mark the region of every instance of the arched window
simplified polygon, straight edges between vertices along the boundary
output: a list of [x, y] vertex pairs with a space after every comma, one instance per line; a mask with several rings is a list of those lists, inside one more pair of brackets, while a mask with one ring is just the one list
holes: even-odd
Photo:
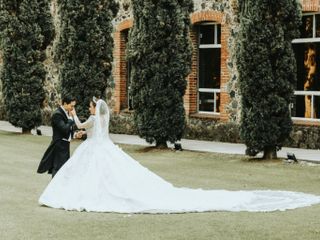
[[114, 34], [114, 66], [113, 75], [115, 84], [114, 93], [114, 101], [115, 104], [112, 110], [116, 113], [120, 113], [122, 111], [132, 110], [132, 98], [130, 94], [130, 64], [127, 60], [126, 53], [127, 44], [129, 35], [130, 28], [132, 27], [133, 23], [132, 19], [127, 19], [117, 25], [116, 30]]
[[[131, 78], [130, 74], [131, 70], [131, 65], [129, 61], [125, 57], [126, 67], [126, 72], [125, 76], [126, 80], [126, 100], [124, 104], [123, 103], [123, 108], [130, 110], [133, 110], [133, 100], [130, 89], [131, 83]], [[125, 44], [126, 46], [128, 42], [129, 33], [129, 29], [127, 29], [123, 31], [124, 38]]]
[[198, 31], [198, 113], [209, 113], [219, 115], [220, 113], [220, 92], [221, 70], [221, 25], [214, 22], [204, 22], [197, 25]]

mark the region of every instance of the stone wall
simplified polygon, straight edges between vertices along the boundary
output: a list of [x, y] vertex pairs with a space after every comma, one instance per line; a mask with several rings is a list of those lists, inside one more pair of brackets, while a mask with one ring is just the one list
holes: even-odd
[[[58, 88], [59, 84], [58, 79], [58, 68], [57, 64], [55, 64], [53, 60], [54, 56], [54, 50], [57, 40], [59, 36], [59, 20], [57, 12], [57, 0], [52, 0], [51, 5], [51, 11], [55, 27], [56, 35], [55, 39], [52, 45], [48, 47], [46, 52], [47, 58], [44, 63], [47, 73], [44, 84], [45, 91], [46, 95], [46, 99], [44, 102], [43, 110], [42, 110], [44, 122], [46, 125], [50, 122], [49, 120], [53, 109], [57, 107], [59, 103], [60, 99]], [[0, 80], [0, 120], [5, 119], [5, 111], [2, 90], [2, 83]], [[2, 63], [1, 53], [0, 54], [0, 70]]]
[[2, 120], [6, 119], [5, 110], [3, 95], [2, 90], [2, 83], [0, 80], [0, 120]]
[[229, 56], [227, 65], [229, 70], [230, 76], [229, 81], [227, 85], [227, 91], [230, 97], [228, 106], [227, 107], [227, 111], [229, 114], [229, 120], [239, 124], [240, 119], [241, 109], [241, 102], [240, 104], [241, 99], [239, 94], [238, 81], [238, 72], [236, 66], [235, 59], [235, 55], [234, 48], [236, 43], [235, 38], [239, 30], [238, 7], [238, 0], [230, 0], [226, 5], [225, 12], [226, 20], [230, 27], [228, 46], [229, 50]]
[[42, 110], [43, 116], [43, 120], [45, 124], [49, 124], [52, 111], [59, 105], [61, 98], [59, 91], [60, 85], [58, 77], [59, 66], [55, 63], [54, 58], [54, 54], [56, 45], [60, 35], [60, 31], [59, 27], [60, 23], [59, 18], [57, 6], [57, 0], [52, 0], [51, 5], [51, 13], [53, 17], [53, 21], [55, 28], [55, 38], [52, 45], [48, 47], [46, 52], [47, 58], [44, 63], [47, 73], [44, 86], [46, 95], [46, 99], [44, 103], [43, 112]]
[[285, 144], [285, 146], [295, 147], [295, 148], [316, 149], [320, 149], [320, 130], [319, 126], [314, 126], [294, 125], [294, 127], [289, 139]]
[[[235, 122], [231, 122], [225, 123], [210, 119], [202, 118], [188, 118], [186, 128], [184, 133], [183, 138], [190, 139], [225, 142], [236, 143], [241, 143], [239, 132], [239, 125]], [[289, 147], [311, 149], [320, 149], [320, 128], [317, 126], [301, 126], [295, 125], [289, 139], [284, 143], [284, 147]], [[128, 112], [123, 113], [119, 114], [115, 114], [111, 116], [110, 125], [110, 132], [114, 133], [125, 134], [138, 134], [133, 124], [133, 115]]]
[[[5, 119], [5, 115], [4, 102], [2, 88], [2, 81], [0, 81], [0, 120]], [[1, 72], [1, 68], [3, 64], [3, 60], [2, 55], [0, 50], [0, 74]]]
[[116, 25], [123, 21], [128, 19], [132, 19], [133, 18], [132, 7], [131, 0], [117, 0], [117, 1], [119, 4], [119, 10], [117, 15], [115, 19], [114, 20], [114, 25]]

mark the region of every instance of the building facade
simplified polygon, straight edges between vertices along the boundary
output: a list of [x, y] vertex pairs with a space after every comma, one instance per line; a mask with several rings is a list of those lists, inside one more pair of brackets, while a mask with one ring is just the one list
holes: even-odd
[[[228, 5], [222, 1], [214, 4], [215, 1], [195, 1], [195, 10], [191, 16], [192, 26], [190, 35], [193, 45], [192, 71], [188, 77], [188, 85], [184, 99], [184, 104], [187, 116], [202, 117], [206, 117], [223, 121], [228, 121], [229, 119], [226, 107], [227, 103], [230, 102], [227, 87], [230, 77], [229, 71], [227, 66], [228, 58], [228, 46], [230, 27], [227, 23], [225, 14], [223, 9]], [[115, 22], [115, 26], [114, 41], [115, 45], [114, 56], [114, 77], [115, 81], [114, 100], [115, 101], [114, 112], [119, 113], [132, 109], [132, 103], [133, 99], [130, 96], [129, 85], [130, 64], [126, 60], [126, 44], [128, 40], [128, 33], [133, 24], [130, 1], [123, 1], [117, 18]]]
[[[194, 11], [190, 16], [192, 24], [190, 34], [193, 46], [192, 68], [187, 80], [187, 89], [184, 98], [184, 103], [187, 119], [187, 126], [185, 137], [189, 138], [206, 139], [221, 141], [240, 142], [237, 124], [239, 123], [241, 108], [237, 85], [237, 72], [233, 54], [233, 49], [235, 45], [235, 37], [238, 31], [239, 21], [237, 13], [238, 5], [238, 0], [194, 0]], [[301, 30], [301, 36], [292, 42], [297, 61], [298, 75], [298, 80], [295, 92], [295, 100], [291, 107], [292, 116], [295, 125], [289, 145], [295, 147], [320, 148], [320, 21], [320, 0], [301, 0], [303, 15]], [[128, 40], [128, 34], [134, 23], [131, 0], [119, 0], [120, 10], [114, 21], [114, 57], [113, 72], [114, 88], [108, 90], [108, 100], [114, 112], [111, 123], [111, 131], [121, 133], [135, 133], [132, 120], [133, 103], [134, 99], [130, 96], [130, 63], [126, 59], [126, 44]], [[46, 80], [46, 89], [48, 97], [44, 114], [48, 120], [52, 109], [56, 106], [58, 98], [58, 84], [57, 80], [58, 68], [53, 62], [51, 58], [55, 43], [48, 51], [47, 69], [49, 73]], [[55, 22], [58, 26], [59, 19], [56, 12], [57, 0], [52, 0], [52, 11]], [[0, 93], [0, 116], [3, 108]]]
[[[219, 140], [212, 136], [211, 132], [220, 133], [216, 129], [224, 123], [238, 123], [241, 110], [240, 100], [237, 88], [237, 73], [233, 55], [234, 39], [238, 29], [237, 8], [237, 0], [219, 1], [194, 0], [195, 8], [190, 17], [192, 24], [190, 35], [193, 45], [192, 71], [187, 79], [188, 84], [184, 100], [184, 105], [188, 119], [187, 136], [190, 132], [190, 137]], [[295, 146], [312, 147], [309, 143], [305, 146], [303, 142], [311, 142], [319, 140], [319, 136], [318, 127], [320, 123], [320, 0], [301, 0], [303, 15], [303, 26], [301, 26], [301, 36], [292, 42], [297, 61], [298, 75], [298, 81], [296, 86], [294, 103], [290, 106], [295, 127], [293, 134], [293, 138], [296, 142]], [[121, 9], [115, 23], [115, 29], [114, 40], [115, 44], [114, 57], [114, 73], [115, 87], [113, 95], [115, 113], [121, 115], [130, 113], [134, 99], [131, 98], [129, 89], [130, 83], [130, 63], [126, 61], [125, 52], [128, 39], [128, 33], [133, 24], [130, 1], [120, 1]], [[231, 131], [229, 141], [238, 141], [236, 132]], [[318, 135], [318, 137], [307, 141], [303, 136]]]

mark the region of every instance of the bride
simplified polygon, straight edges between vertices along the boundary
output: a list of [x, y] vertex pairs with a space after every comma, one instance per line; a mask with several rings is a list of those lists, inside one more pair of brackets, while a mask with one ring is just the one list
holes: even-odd
[[52, 180], [40, 197], [39, 203], [50, 207], [68, 210], [106, 212], [131, 213], [171, 213], [217, 211], [241, 211], [260, 212], [291, 209], [308, 206], [320, 203], [320, 197], [309, 194], [285, 191], [258, 190], [250, 191], [204, 190], [200, 189], [180, 188], [175, 187], [171, 184], [141, 165], [124, 152], [109, 139], [109, 110], [105, 101], [93, 98], [90, 104], [91, 115], [87, 121], [81, 124], [74, 110], [74, 119], [78, 128], [86, 128], [87, 138], [76, 150], [73, 155], [59, 171]]

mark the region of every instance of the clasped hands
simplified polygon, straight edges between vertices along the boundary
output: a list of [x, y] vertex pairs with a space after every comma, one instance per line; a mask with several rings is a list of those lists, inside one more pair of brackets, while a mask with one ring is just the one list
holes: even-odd
[[[87, 133], [83, 130], [78, 130], [80, 131], [76, 131], [74, 137], [78, 139], [80, 139]], [[69, 111], [69, 115], [74, 118], [76, 115], [76, 111], [74, 107], [73, 110]]]
[[78, 139], [81, 139], [83, 136], [84, 134], [85, 136], [86, 132], [82, 130], [78, 131], [76, 131], [74, 137]]

